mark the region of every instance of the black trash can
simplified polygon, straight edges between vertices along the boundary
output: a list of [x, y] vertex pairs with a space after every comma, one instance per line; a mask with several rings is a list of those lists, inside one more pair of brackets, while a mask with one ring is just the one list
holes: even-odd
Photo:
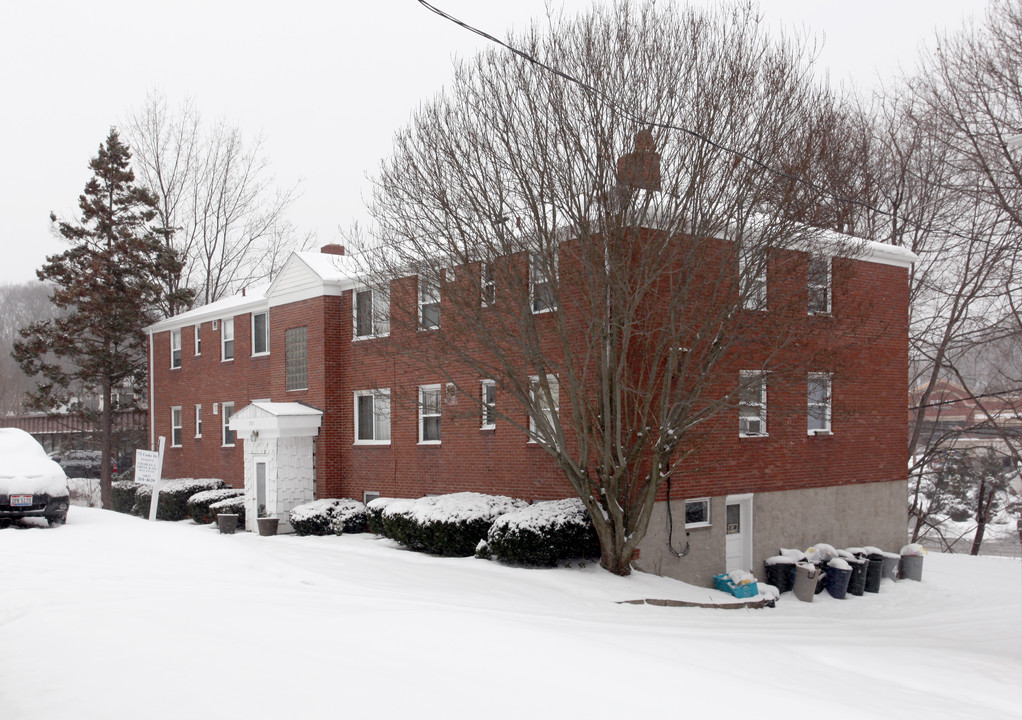
[[853, 595], [860, 596], [864, 594], [866, 580], [867, 566], [867, 560], [860, 558], [846, 558], [846, 562], [851, 566], [851, 575], [848, 587], [848, 592]]
[[831, 596], [837, 599], [845, 599], [850, 579], [852, 575], [852, 571], [849, 564], [844, 560], [839, 558], [831, 561], [828, 565], [826, 572], [826, 589]]
[[883, 570], [884, 558], [882, 554], [872, 553], [868, 556], [865, 583], [865, 592], [880, 593], [881, 580], [883, 576]]
[[768, 558], [765, 562], [765, 572], [766, 582], [775, 587], [782, 593], [792, 591], [795, 581], [795, 561], [791, 558], [783, 556], [775, 556]]

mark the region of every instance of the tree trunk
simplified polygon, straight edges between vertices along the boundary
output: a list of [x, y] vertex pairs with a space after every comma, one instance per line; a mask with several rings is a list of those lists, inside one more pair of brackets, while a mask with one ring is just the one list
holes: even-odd
[[109, 509], [113, 508], [112, 495], [112, 478], [111, 473], [113, 422], [112, 399], [112, 390], [110, 382], [103, 382], [103, 405], [101, 417], [102, 446], [101, 465], [101, 496], [103, 508]]
[[974, 556], [978, 555], [984, 538], [989, 511], [990, 499], [995, 491], [995, 488], [991, 487], [988, 493], [986, 479], [982, 478], [980, 483], [977, 495], [977, 510], [976, 514], [977, 526], [970, 554]]

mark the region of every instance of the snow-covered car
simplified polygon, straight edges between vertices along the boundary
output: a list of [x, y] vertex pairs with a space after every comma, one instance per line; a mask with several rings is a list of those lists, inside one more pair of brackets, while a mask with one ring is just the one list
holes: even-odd
[[58, 525], [65, 522], [69, 505], [69, 494], [66, 475], [62, 468], [50, 458], [39, 443], [28, 432], [15, 428], [0, 428], [0, 520], [8, 518], [45, 517], [50, 525]]

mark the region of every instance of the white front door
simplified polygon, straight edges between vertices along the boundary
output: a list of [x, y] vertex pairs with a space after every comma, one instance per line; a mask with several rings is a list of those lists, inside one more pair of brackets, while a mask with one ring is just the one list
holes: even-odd
[[725, 511], [726, 555], [726, 571], [740, 570], [751, 571], [752, 567], [752, 494], [746, 495], [727, 496], [726, 501]]

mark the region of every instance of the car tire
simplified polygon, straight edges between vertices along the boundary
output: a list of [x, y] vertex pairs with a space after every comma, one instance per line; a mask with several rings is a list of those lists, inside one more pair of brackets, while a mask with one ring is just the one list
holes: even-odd
[[62, 525], [66, 522], [66, 515], [61, 515], [57, 516], [47, 516], [46, 519], [48, 523], [51, 527]]

